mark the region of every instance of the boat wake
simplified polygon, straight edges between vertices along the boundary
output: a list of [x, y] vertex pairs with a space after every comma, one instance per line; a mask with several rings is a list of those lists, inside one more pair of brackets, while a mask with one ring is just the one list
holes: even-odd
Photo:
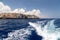
[[30, 26], [33, 26], [31, 27], [35, 28], [36, 32], [38, 35], [43, 37], [43, 39], [41, 40], [60, 40], [60, 28], [55, 28], [58, 26], [54, 25], [54, 21], [56, 20], [52, 20], [48, 22], [47, 23], [45, 26], [43, 26], [39, 23], [35, 23], [29, 22]]
[[[60, 40], [60, 28], [56, 28], [56, 27], [59, 27], [54, 24], [55, 20], [51, 20], [46, 23], [46, 21], [28, 22], [29, 25], [28, 28], [23, 28], [19, 30], [16, 30], [13, 32], [8, 33], [8, 38], [5, 38], [3, 40], [29, 40], [28, 36], [29, 37], [29, 35], [31, 35], [32, 34], [32, 30], [36, 31], [37, 35], [44, 37], [42, 38], [42, 40]], [[46, 24], [45, 24], [46, 23]]]
[[31, 35], [32, 30], [33, 30], [35, 29], [28, 27], [30, 28], [25, 28], [18, 30], [13, 31], [15, 32], [11, 32], [8, 34], [8, 38], [4, 38], [3, 40], [28, 40], [28, 36]]

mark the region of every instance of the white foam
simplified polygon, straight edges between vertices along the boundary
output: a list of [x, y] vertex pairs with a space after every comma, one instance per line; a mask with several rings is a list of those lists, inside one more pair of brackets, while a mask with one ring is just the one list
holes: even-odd
[[4, 38], [3, 40], [28, 40], [29, 35], [31, 35], [31, 31], [34, 29], [26, 28], [22, 28], [24, 29], [16, 30], [15, 31], [8, 34], [8, 38]]
[[36, 29], [37, 34], [43, 37], [43, 39], [41, 40], [58, 40], [59, 37], [60, 39], [60, 28], [56, 28], [54, 27], [58, 27], [54, 25], [54, 20], [51, 20], [53, 21], [49, 21], [43, 28], [41, 24], [29, 22], [30, 26], [31, 26]]

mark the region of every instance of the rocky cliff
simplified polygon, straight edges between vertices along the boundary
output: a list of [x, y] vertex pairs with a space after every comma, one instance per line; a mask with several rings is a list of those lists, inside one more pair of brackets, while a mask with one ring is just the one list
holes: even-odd
[[16, 13], [0, 13], [0, 18], [39, 18], [37, 16], [33, 15], [27, 15]]

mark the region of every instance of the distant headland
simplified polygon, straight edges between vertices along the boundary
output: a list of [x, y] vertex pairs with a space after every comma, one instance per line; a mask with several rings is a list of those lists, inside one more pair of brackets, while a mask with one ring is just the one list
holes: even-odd
[[15, 18], [24, 18], [22, 19], [27, 18], [39, 18], [37, 16], [33, 15], [28, 15], [16, 13], [0, 13], [0, 19], [4, 19]]

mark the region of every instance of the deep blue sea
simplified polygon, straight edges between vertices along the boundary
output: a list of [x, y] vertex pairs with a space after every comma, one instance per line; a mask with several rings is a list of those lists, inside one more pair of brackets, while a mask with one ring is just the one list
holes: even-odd
[[[60, 29], [59, 28], [60, 28], [60, 19], [0, 19], [0, 40], [55, 40], [56, 37], [56, 40], [60, 40], [60, 36], [53, 35], [53, 36], [56, 36], [55, 38], [53, 38], [50, 36], [50, 33], [52, 34], [53, 33], [55, 34], [55, 33], [59, 35]], [[46, 36], [44, 36], [44, 35], [48, 34], [48, 36], [47, 39], [45, 39], [46, 38]], [[44, 28], [47, 31], [47, 33], [45, 33]], [[48, 37], [52, 38], [52, 39], [49, 39]], [[41, 29], [39, 29], [40, 27]], [[45, 34], [43, 34], [44, 32]], [[46, 27], [46, 28], [45, 28]], [[38, 30], [39, 29], [39, 30]], [[41, 35], [40, 34], [41, 34]]]

